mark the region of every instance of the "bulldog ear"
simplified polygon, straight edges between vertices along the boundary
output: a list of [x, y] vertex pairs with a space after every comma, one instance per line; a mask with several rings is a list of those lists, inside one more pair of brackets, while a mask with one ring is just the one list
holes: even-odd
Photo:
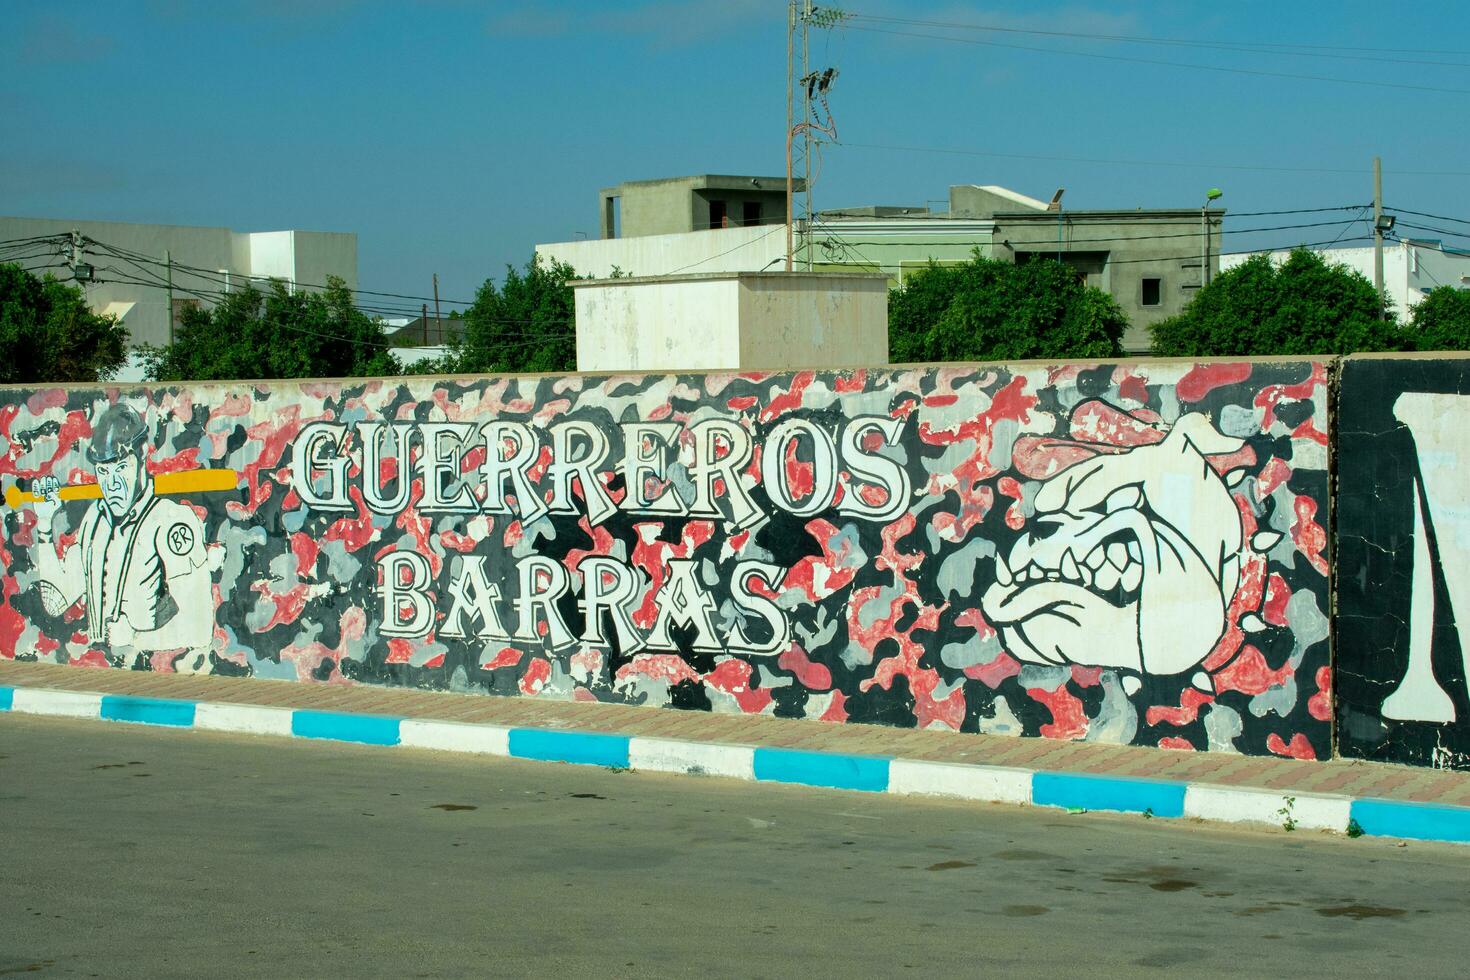
[[1179, 418], [1170, 431], [1166, 442], [1181, 440], [1187, 442], [1202, 456], [1233, 454], [1243, 448], [1246, 444], [1244, 439], [1224, 435], [1217, 430], [1206, 415], [1199, 413], [1190, 413]]

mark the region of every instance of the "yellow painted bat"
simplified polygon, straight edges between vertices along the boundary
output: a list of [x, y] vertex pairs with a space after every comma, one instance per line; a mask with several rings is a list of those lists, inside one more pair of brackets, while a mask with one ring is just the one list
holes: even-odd
[[[158, 474], [152, 478], [154, 493], [160, 495], [174, 495], [235, 490], [239, 484], [239, 474], [232, 469], [199, 469], [186, 471]], [[83, 484], [61, 487], [57, 494], [61, 501], [100, 499], [102, 495], [98, 484]], [[40, 502], [44, 497], [12, 485], [5, 488], [5, 503], [12, 508]]]

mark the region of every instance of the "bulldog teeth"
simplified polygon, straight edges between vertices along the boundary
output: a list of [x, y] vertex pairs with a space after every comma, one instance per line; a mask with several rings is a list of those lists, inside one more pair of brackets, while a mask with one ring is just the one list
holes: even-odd
[[1106, 559], [1103, 547], [1096, 547], [1088, 554], [1084, 560], [1084, 564], [1089, 568], [1095, 571], [1102, 566]]
[[995, 580], [1001, 583], [1002, 588], [1010, 588], [1011, 582], [1017, 579], [1010, 572], [1010, 566], [1005, 565], [1005, 558], [995, 555]]
[[1117, 586], [1121, 577], [1121, 571], [1110, 562], [1102, 565], [1096, 572], [1094, 578], [1094, 588], [1103, 592], [1108, 592]]
[[1132, 592], [1137, 590], [1141, 584], [1143, 572], [1141, 565], [1134, 563], [1128, 566], [1123, 572], [1120, 579], [1123, 589], [1127, 592]]
[[997, 583], [1004, 587], [1008, 587], [1013, 584], [1014, 578], [1005, 560], [1000, 554], [995, 555], [995, 567], [994, 572]]
[[1060, 565], [1060, 572], [1063, 579], [1074, 582], [1082, 580], [1082, 577], [1080, 569], [1071, 550], [1069, 549], [1064, 552]]
[[1116, 490], [1106, 498], [1105, 507], [1107, 513], [1113, 513], [1119, 510], [1131, 508], [1137, 508], [1142, 499], [1140, 486], [1135, 485], [1122, 487]]
[[1128, 555], [1126, 547], [1120, 542], [1116, 541], [1106, 546], [1106, 555], [1108, 560], [1117, 570], [1122, 571], [1128, 564]]

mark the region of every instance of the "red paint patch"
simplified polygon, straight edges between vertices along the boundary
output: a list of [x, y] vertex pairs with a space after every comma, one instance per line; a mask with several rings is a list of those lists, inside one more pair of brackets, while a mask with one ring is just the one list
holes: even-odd
[[811, 691], [826, 691], [832, 687], [831, 673], [826, 666], [811, 661], [807, 653], [799, 644], [794, 643], [778, 658], [777, 667], [791, 672], [802, 686]]
[[1271, 733], [1267, 739], [1267, 748], [1274, 754], [1304, 761], [1312, 761], [1317, 758], [1316, 754], [1306, 736], [1302, 733], [1294, 734], [1289, 744], [1283, 741], [1279, 734]]
[[1241, 383], [1248, 379], [1252, 370], [1251, 364], [1246, 362], [1195, 365], [1176, 385], [1176, 394], [1182, 403], [1192, 403], [1200, 401], [1211, 391], [1222, 386]]
[[1329, 573], [1327, 563], [1323, 553], [1327, 544], [1326, 532], [1314, 519], [1318, 506], [1315, 500], [1306, 496], [1298, 496], [1293, 504], [1296, 518], [1291, 527], [1291, 535], [1298, 549], [1309, 561], [1316, 570], [1325, 576]]
[[1316, 671], [1315, 679], [1318, 689], [1317, 693], [1310, 697], [1308, 701], [1308, 712], [1314, 718], [1320, 721], [1332, 721], [1332, 687], [1331, 683], [1332, 671], [1331, 666], [1323, 666]]
[[1195, 747], [1188, 739], [1177, 736], [1167, 736], [1160, 739], [1158, 743], [1158, 747], [1164, 749], [1182, 751], [1195, 751]]
[[980, 681], [993, 690], [998, 688], [1005, 679], [1018, 675], [1021, 669], [1019, 662], [1005, 652], [1001, 652], [995, 659], [985, 664], [972, 665], [963, 669], [963, 673], [968, 677]]
[[1254, 646], [1246, 645], [1231, 664], [1214, 674], [1213, 679], [1217, 692], [1236, 691], [1249, 695], [1256, 695], [1283, 684], [1292, 676], [1292, 668], [1289, 662], [1274, 670], [1269, 668], [1262, 653]]
[[1197, 718], [1200, 707], [1215, 701], [1213, 696], [1192, 688], [1187, 688], [1182, 692], [1180, 707], [1154, 706], [1147, 709], [1146, 716], [1146, 723], [1151, 726], [1163, 723], [1180, 727], [1194, 723]]
[[1054, 691], [1038, 688], [1026, 688], [1028, 695], [1048, 708], [1052, 716], [1053, 721], [1039, 727], [1042, 737], [1065, 740], [1081, 738], [1088, 730], [1088, 720], [1085, 714], [1083, 703], [1063, 685]]
[[519, 687], [523, 694], [534, 696], [541, 692], [550, 676], [551, 672], [551, 663], [547, 660], [538, 658], [531, 661], [519, 681]]
[[518, 649], [510, 647], [502, 647], [489, 661], [483, 662], [478, 666], [483, 670], [491, 670], [518, 665], [524, 657], [524, 652]]

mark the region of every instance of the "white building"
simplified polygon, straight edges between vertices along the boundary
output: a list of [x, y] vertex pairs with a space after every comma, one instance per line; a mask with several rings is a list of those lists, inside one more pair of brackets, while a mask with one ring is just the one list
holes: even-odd
[[[1407, 322], [1413, 309], [1430, 290], [1443, 286], [1470, 290], [1470, 250], [1446, 246], [1439, 240], [1405, 239], [1384, 246], [1384, 289], [1400, 321]], [[1316, 250], [1328, 263], [1344, 265], [1360, 273], [1371, 282], [1374, 274], [1374, 249], [1370, 246], [1323, 249]], [[1290, 249], [1221, 256], [1221, 271], [1238, 266], [1254, 254], [1267, 254], [1275, 264], [1282, 264], [1290, 254]]]
[[[329, 275], [341, 277], [352, 290], [358, 286], [356, 233], [281, 231], [239, 233], [226, 228], [157, 225], [42, 218], [0, 217], [0, 242], [68, 236], [76, 229], [88, 241], [79, 260], [94, 269], [94, 282], [83, 284], [89, 304], [94, 311], [114, 314], [128, 327], [133, 344], [163, 345], [169, 342], [170, 329], [188, 306], [212, 306], [221, 295], [249, 281], [284, 280], [288, 285], [305, 289], [325, 284]], [[70, 278], [71, 253], [69, 243], [43, 243], [24, 251], [22, 265], [40, 274], [49, 271], [59, 278]], [[167, 281], [173, 281], [173, 310], [169, 310]]]

